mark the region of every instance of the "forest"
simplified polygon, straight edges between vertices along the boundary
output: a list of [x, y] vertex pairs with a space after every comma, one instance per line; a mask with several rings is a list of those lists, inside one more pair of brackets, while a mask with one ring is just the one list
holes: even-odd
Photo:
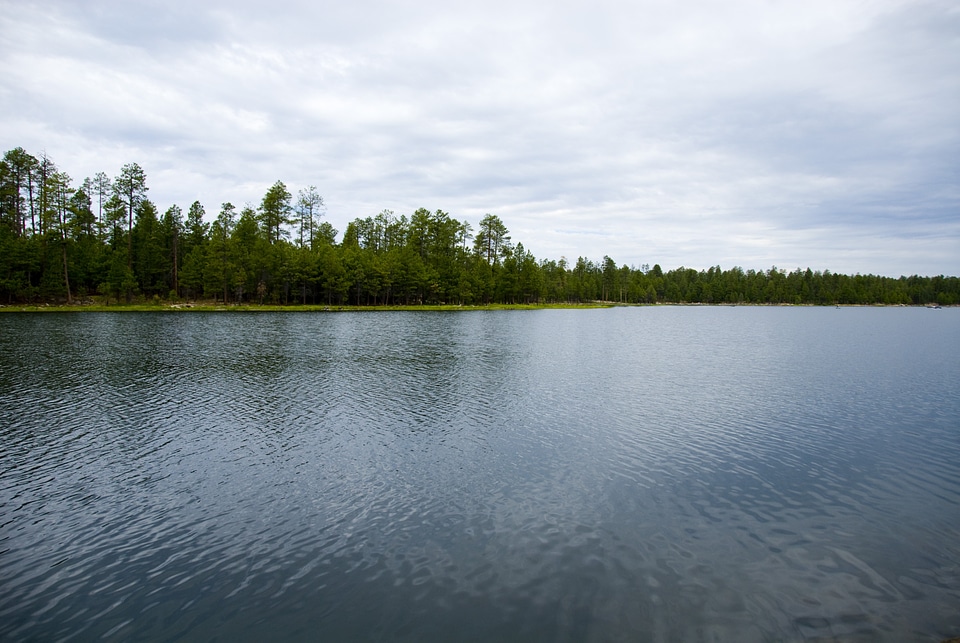
[[35, 157], [20, 147], [6, 152], [0, 162], [0, 304], [39, 303], [218, 301], [222, 303], [360, 305], [458, 304], [462, 305], [609, 302], [625, 303], [954, 305], [960, 302], [960, 280], [956, 277], [850, 275], [807, 269], [680, 268], [665, 271], [658, 265], [620, 266], [611, 258], [539, 259], [513, 239], [501, 218], [487, 213], [475, 227], [443, 211], [421, 208], [408, 215], [385, 211], [349, 222], [342, 234], [323, 218], [325, 202], [314, 185], [292, 194], [281, 180], [270, 186], [258, 207], [222, 203], [215, 216], [195, 201], [184, 211], [175, 204], [161, 212], [149, 197], [145, 171], [136, 163], [125, 164], [114, 178], [101, 171], [77, 184], [44, 153]]

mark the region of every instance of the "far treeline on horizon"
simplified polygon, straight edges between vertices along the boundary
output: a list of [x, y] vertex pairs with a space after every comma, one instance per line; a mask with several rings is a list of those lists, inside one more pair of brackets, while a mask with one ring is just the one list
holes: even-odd
[[175, 204], [162, 213], [148, 197], [146, 174], [137, 163], [128, 163], [112, 179], [103, 171], [77, 185], [45, 153], [37, 157], [18, 147], [5, 153], [0, 164], [0, 303], [73, 302], [98, 298], [120, 302], [210, 300], [226, 303], [364, 305], [577, 303], [599, 301], [626, 303], [681, 303], [954, 305], [960, 303], [960, 280], [957, 276], [886, 276], [834, 274], [828, 270], [712, 268], [701, 270], [681, 267], [664, 272], [659, 265], [618, 266], [613, 259], [537, 259], [519, 242], [514, 243], [504, 222], [489, 213], [474, 227], [439, 210], [418, 209], [409, 216], [386, 211], [350, 222], [338, 243], [338, 231], [323, 219], [324, 200], [313, 185], [294, 196], [280, 180], [269, 187], [257, 209], [224, 203], [211, 223], [199, 201], [185, 211]]

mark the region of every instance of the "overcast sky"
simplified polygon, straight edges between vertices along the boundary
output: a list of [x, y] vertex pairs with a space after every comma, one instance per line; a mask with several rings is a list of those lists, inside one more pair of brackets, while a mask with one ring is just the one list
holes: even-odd
[[77, 182], [102, 170], [113, 178], [127, 161], [139, 163], [147, 173], [149, 196], [161, 210], [199, 200], [213, 219], [224, 201], [257, 206], [268, 187], [281, 179], [293, 193], [315, 184], [327, 203], [327, 218], [341, 233], [349, 221], [388, 209], [400, 216], [425, 206], [475, 225], [485, 213], [496, 214], [537, 259], [614, 258], [618, 264], [676, 267], [813, 268], [846, 273], [960, 275], [960, 2], [884, 0], [490, 1], [182, 1], [0, 0], [0, 146], [47, 154]]

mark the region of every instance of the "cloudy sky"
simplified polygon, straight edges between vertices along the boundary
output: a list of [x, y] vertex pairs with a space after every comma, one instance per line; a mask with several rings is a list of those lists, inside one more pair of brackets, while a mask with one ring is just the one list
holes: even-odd
[[162, 209], [199, 200], [213, 218], [223, 201], [257, 206], [270, 184], [282, 179], [292, 193], [315, 184], [327, 203], [327, 219], [342, 232], [348, 221], [387, 210], [409, 215], [417, 208], [440, 209], [475, 225], [486, 212], [500, 216], [512, 234], [540, 259], [613, 256], [618, 264], [681, 267], [807, 268], [849, 273], [960, 275], [960, 5], [954, 0], [774, 0], [410, 1], [158, 0], [154, 1], [0, 0], [0, 147], [47, 154], [77, 182], [101, 170], [114, 177], [125, 162], [138, 162], [147, 173], [150, 198]]

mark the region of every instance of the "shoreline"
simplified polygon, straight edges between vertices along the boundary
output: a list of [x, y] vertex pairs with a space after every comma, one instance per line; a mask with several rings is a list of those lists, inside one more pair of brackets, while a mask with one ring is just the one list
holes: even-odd
[[561, 304], [514, 304], [458, 305], [435, 304], [421, 305], [375, 305], [368, 306], [346, 305], [312, 305], [294, 304], [286, 305], [264, 304], [217, 304], [202, 302], [198, 303], [157, 304], [83, 304], [0, 305], [0, 313], [35, 313], [39, 312], [62, 313], [106, 312], [159, 312], [163, 313], [194, 312], [321, 312], [325, 313], [348, 312], [442, 312], [469, 311], [565, 309], [590, 309], [609, 308], [617, 305], [609, 303]]
[[[88, 303], [62, 304], [0, 304], [0, 313], [36, 313], [40, 312], [61, 313], [105, 312], [290, 312], [443, 312], [504, 310], [597, 309], [623, 307], [741, 307], [840, 308], [942, 308], [935, 305], [891, 304], [815, 304], [667, 302], [636, 304], [597, 301], [582, 303], [508, 304], [465, 305], [449, 304], [399, 305], [379, 305], [359, 306], [355, 305], [275, 304], [224, 304], [209, 302], [106, 304]], [[948, 308], [957, 306], [942, 306]]]

